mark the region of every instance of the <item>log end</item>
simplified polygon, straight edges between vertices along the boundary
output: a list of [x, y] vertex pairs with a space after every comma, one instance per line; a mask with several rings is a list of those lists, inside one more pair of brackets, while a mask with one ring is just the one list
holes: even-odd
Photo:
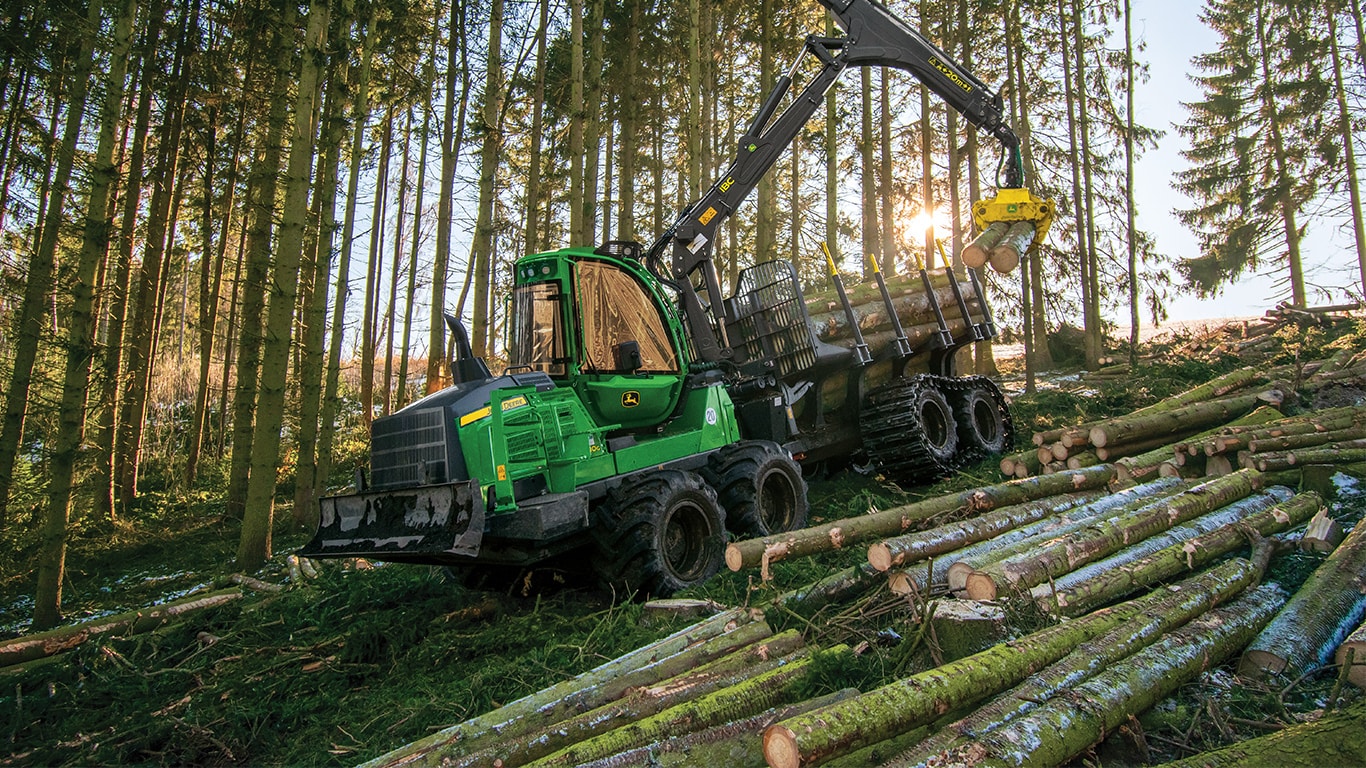
[[796, 735], [788, 728], [780, 724], [772, 726], [765, 730], [763, 737], [763, 748], [765, 760], [773, 768], [798, 768], [801, 763], [800, 751], [797, 744]]
[[1287, 665], [1287, 659], [1269, 651], [1258, 649], [1249, 649], [1242, 655], [1237, 674], [1255, 678], [1261, 678], [1283, 672]]
[[1092, 428], [1089, 433], [1089, 443], [1095, 447], [1102, 448], [1108, 444], [1108, 435], [1103, 427], [1098, 426]]
[[870, 545], [868, 551], [868, 560], [870, 565], [877, 570], [883, 572], [890, 570], [894, 564], [891, 549], [885, 543], [880, 542]]
[[951, 591], [960, 591], [965, 589], [968, 577], [973, 571], [972, 567], [962, 562], [955, 562], [950, 565], [947, 570], [947, 579], [948, 585]]
[[974, 600], [991, 600], [996, 598], [998, 593], [997, 585], [991, 576], [983, 573], [974, 571], [967, 576], [965, 582], [965, 590], [968, 597]]
[[1009, 274], [1019, 265], [1021, 258], [1020, 251], [1010, 246], [998, 246], [989, 253], [989, 259], [992, 269], [1001, 274]]
[[979, 269], [988, 263], [988, 253], [986, 249], [974, 244], [970, 244], [961, 251], [960, 256], [964, 265], [973, 269]]
[[900, 571], [889, 574], [888, 583], [890, 591], [900, 596], [913, 595], [916, 591], [914, 583], [911, 577], [905, 572]]
[[732, 543], [727, 546], [725, 553], [725, 561], [727, 566], [731, 571], [736, 572], [740, 571], [743, 567], [743, 554], [738, 546]]

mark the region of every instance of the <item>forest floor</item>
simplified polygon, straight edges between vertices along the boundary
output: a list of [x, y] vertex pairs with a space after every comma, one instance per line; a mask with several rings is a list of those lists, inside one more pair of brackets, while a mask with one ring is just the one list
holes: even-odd
[[[104, 765], [136, 763], [214, 765], [353, 765], [600, 664], [692, 622], [678, 617], [645, 623], [639, 603], [612, 601], [585, 573], [541, 568], [489, 591], [460, 589], [427, 567], [390, 565], [357, 569], [324, 561], [319, 578], [290, 585], [283, 558], [307, 539], [284, 506], [277, 509], [276, 558], [255, 577], [288, 587], [279, 593], [244, 588], [245, 597], [146, 634], [98, 639], [52, 659], [0, 670], [0, 765]], [[238, 528], [211, 494], [156, 493], [137, 516], [115, 527], [78, 522], [74, 527], [63, 603], [72, 623], [230, 585]], [[1105, 764], [1155, 764], [1277, 729], [1323, 710], [1335, 690], [1331, 668], [1296, 680], [1255, 685], [1225, 667], [1208, 672], [1141, 718], [1147, 746], [1117, 738], [1100, 746], [1094, 759]], [[1118, 382], [1089, 384], [1065, 372], [1036, 394], [1014, 397], [1018, 446], [1035, 430], [1123, 413], [1242, 365], [1237, 356], [1166, 354], [1158, 346], [1134, 374]], [[906, 655], [913, 605], [881, 590], [853, 605], [832, 607], [813, 620], [780, 617], [821, 645], [867, 641], [872, 650], [849, 666], [812, 677], [810, 696], [852, 685], [864, 690], [934, 664], [933, 651], [923, 645]], [[1000, 482], [993, 458], [932, 486], [904, 490], [847, 468], [811, 478], [812, 523], [855, 515], [949, 492]], [[751, 607], [865, 558], [862, 547], [775, 564], [768, 583], [749, 572], [723, 573], [687, 595], [730, 605]], [[14, 547], [15, 557], [0, 564], [0, 641], [24, 633], [32, 605], [33, 549]], [[1323, 556], [1297, 552], [1275, 559], [1267, 578], [1293, 590]], [[1350, 525], [1366, 512], [1366, 489], [1342, 475], [1331, 513]], [[1045, 624], [1048, 616], [1020, 617]], [[1344, 699], [1361, 696], [1349, 686]]]

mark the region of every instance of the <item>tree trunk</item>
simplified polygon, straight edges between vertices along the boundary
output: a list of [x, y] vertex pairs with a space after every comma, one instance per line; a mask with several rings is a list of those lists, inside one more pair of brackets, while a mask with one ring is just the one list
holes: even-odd
[[546, 81], [546, 70], [549, 65], [546, 55], [550, 5], [550, 0], [539, 0], [539, 20], [535, 36], [536, 64], [532, 97], [532, 119], [529, 139], [531, 143], [528, 160], [528, 174], [525, 193], [526, 197], [524, 230], [523, 234], [524, 250], [527, 254], [541, 252], [542, 246], [538, 233], [539, 211], [543, 194], [541, 186], [543, 115]]
[[[401, 409], [409, 402], [408, 383], [412, 334], [412, 321], [417, 288], [418, 256], [422, 241], [423, 207], [432, 110], [430, 102], [424, 102], [422, 109], [422, 123], [419, 130], [420, 144], [413, 210], [413, 224], [410, 250], [411, 256], [407, 278], [399, 369], [397, 377], [398, 390], [395, 405], [396, 409]], [[424, 71], [424, 78], [430, 89], [434, 90], [436, 83], [433, 63], [436, 59], [438, 32], [434, 25], [430, 60]], [[440, 313], [433, 311], [434, 316]], [[429, 348], [429, 355], [433, 353]]]
[[1086, 368], [1093, 370], [1099, 367], [1099, 358], [1103, 351], [1103, 330], [1101, 326], [1099, 258], [1096, 240], [1094, 196], [1096, 192], [1093, 176], [1094, 162], [1091, 149], [1091, 126], [1086, 63], [1087, 50], [1081, 0], [1072, 0], [1071, 16], [1074, 39], [1073, 51], [1077, 75], [1075, 82], [1077, 103], [1083, 186], [1075, 192], [1084, 200], [1084, 216], [1078, 219], [1077, 228], [1086, 232], [1085, 247], [1081, 255], [1087, 266], [1083, 279], [1089, 281], [1089, 289], [1085, 295], [1084, 318]]
[[1320, 719], [1291, 726], [1277, 732], [1165, 764], [1169, 768], [1239, 768], [1243, 766], [1314, 766], [1359, 764], [1366, 753], [1366, 705], [1359, 704], [1348, 710], [1324, 714]]
[[[286, 172], [283, 210], [270, 287], [270, 298], [261, 368], [255, 432], [252, 442], [250, 472], [245, 512], [236, 559], [238, 569], [254, 570], [272, 556], [273, 509], [285, 403], [292, 322], [297, 302], [297, 287], [308, 209], [307, 200], [317, 129], [317, 108], [321, 85], [321, 69], [329, 24], [329, 9], [325, 0], [313, 0], [309, 8], [303, 43], [304, 53], [293, 110], [294, 124]], [[293, 39], [281, 36], [276, 81], [285, 82], [291, 73]], [[281, 29], [294, 29], [295, 12], [292, 6], [286, 9]], [[286, 98], [282, 92], [276, 100]]]
[[504, 96], [503, 89], [501, 45], [504, 8], [503, 0], [492, 0], [490, 11], [488, 54], [484, 95], [483, 130], [484, 134], [480, 157], [479, 196], [477, 219], [475, 226], [471, 265], [474, 292], [471, 340], [475, 357], [486, 357], [489, 350], [489, 318], [491, 313], [488, 298], [492, 278], [494, 237], [496, 227], [493, 217], [494, 198], [497, 174], [498, 158], [502, 146], [501, 125], [501, 109]]
[[[1128, 277], [1127, 281], [1130, 322], [1129, 355], [1129, 365], [1136, 367], [1138, 363], [1138, 348], [1140, 337], [1140, 322], [1138, 266], [1138, 236], [1136, 226], [1136, 206], [1134, 190], [1135, 168], [1135, 94], [1136, 85], [1134, 47], [1132, 31], [1132, 0], [1124, 0], [1123, 11], [1125, 38], [1125, 88], [1126, 92], [1125, 129], [1125, 202], [1128, 255]], [[1366, 251], [1363, 255], [1363, 286], [1366, 286]]]
[[1195, 487], [1172, 499], [1159, 501], [1135, 511], [1094, 524], [1071, 534], [1063, 541], [997, 562], [976, 571], [967, 578], [966, 589], [970, 599], [991, 600], [1007, 589], [1024, 590], [1076, 569], [1179, 524], [1244, 498], [1252, 493], [1260, 475], [1250, 470], [1242, 470]]
[[[67, 540], [67, 528], [70, 518], [77, 457], [85, 434], [86, 396], [94, 353], [96, 275], [108, 248], [110, 227], [108, 197], [117, 176], [114, 154], [115, 135], [122, 105], [131, 29], [136, 10], [132, 0], [126, 0], [118, 9], [93, 169], [87, 201], [81, 250], [76, 266], [76, 281], [70, 319], [58, 430], [50, 460], [47, 504], [40, 533], [39, 567], [33, 626], [43, 630], [59, 622]], [[100, 3], [92, 2], [88, 22], [93, 26], [99, 25]], [[88, 78], [90, 63], [78, 66], [76, 76]], [[87, 59], [93, 54], [82, 51]]]
[[381, 137], [381, 144], [371, 213], [370, 240], [363, 298], [362, 327], [358, 355], [360, 359], [360, 409], [363, 422], [368, 427], [373, 419], [375, 399], [375, 366], [377, 351], [379, 294], [383, 262], [383, 249], [384, 231], [387, 223], [388, 189], [394, 125], [394, 104], [390, 103], [386, 105]]
[[862, 251], [860, 255], [861, 273], [867, 280], [871, 275], [869, 259], [876, 259], [879, 264], [883, 263], [878, 232], [876, 174], [874, 166], [873, 146], [872, 85], [870, 67], [862, 67], [860, 71], [862, 102], [862, 126], [860, 148], [861, 155], [862, 203]]
[[1055, 518], [1050, 518], [1000, 535], [990, 540], [963, 549], [936, 565], [936, 581], [940, 572], [945, 577], [950, 590], [959, 591], [965, 589], [968, 576], [988, 564], [1064, 540], [1068, 536], [1098, 520], [1122, 516], [1160, 501], [1177, 496], [1193, 485], [1173, 478], [1163, 478], [1156, 481], [1124, 490]]
[[1068, 761], [1126, 722], [1130, 716], [1139, 714], [1206, 670], [1211, 669], [1237, 651], [1273, 615], [1283, 600], [1276, 586], [1261, 586], [1223, 607], [1218, 608], [1165, 635], [1162, 639], [1072, 690], [982, 738], [977, 746], [984, 748], [992, 764], [1020, 766], [1057, 765]]
[[[6, 391], [6, 408], [0, 430], [0, 528], [7, 523], [7, 505], [14, 477], [14, 468], [22, 438], [34, 368], [44, 330], [44, 317], [49, 306], [60, 229], [80, 132], [93, 64], [94, 38], [81, 30], [81, 20], [68, 17], [66, 34], [71, 44], [78, 46], [69, 81], [70, 90], [63, 139], [57, 151], [55, 171], [46, 200], [47, 206], [37, 247], [28, 264], [22, 304], [18, 314], [17, 331], [8, 387]], [[85, 20], [85, 29], [97, 28], [101, 3], [96, 0], [90, 3], [89, 18]]]
[[1265, 401], [1263, 394], [1253, 394], [1203, 402], [1175, 409], [1144, 413], [1121, 417], [1094, 426], [1089, 430], [1090, 444], [1099, 447], [1150, 438], [1160, 435], [1177, 435], [1188, 432], [1192, 429], [1222, 423], [1226, 424], [1238, 417], [1249, 413]]
[[1366, 612], [1366, 590], [1363, 586], [1363, 576], [1366, 572], [1366, 525], [1358, 523], [1344, 540], [1309, 576], [1275, 619], [1246, 649], [1239, 667], [1239, 674], [1251, 676], [1284, 675], [1294, 678], [1329, 660], [1341, 639], [1359, 623]]
[[1140, 558], [1111, 569], [1096, 569], [1084, 580], [1061, 580], [1053, 587], [1049, 588], [1045, 603], [1055, 607], [1061, 615], [1075, 616], [1112, 601], [1139, 589], [1199, 568], [1248, 544], [1247, 530], [1254, 530], [1264, 537], [1287, 530], [1306, 521], [1322, 506], [1322, 500], [1312, 492], [1299, 495], [1270, 509], [1254, 514], [1239, 522], [1228, 523], [1213, 531], [1166, 547]]
[[1262, 116], [1270, 133], [1272, 158], [1276, 171], [1276, 187], [1281, 190], [1277, 202], [1282, 216], [1293, 305], [1297, 307], [1307, 307], [1307, 299], [1300, 248], [1303, 233], [1296, 221], [1296, 206], [1290, 198], [1296, 182], [1288, 169], [1288, 157], [1273, 84], [1279, 80], [1270, 67], [1270, 47], [1266, 40], [1263, 8], [1260, 3], [1254, 7], [1257, 47], [1260, 57], [1262, 87], [1257, 89], [1262, 99]]
[[[311, 243], [305, 244], [305, 254], [311, 261], [313, 287], [308, 304], [303, 310], [304, 328], [300, 344], [303, 351], [299, 373], [299, 422], [293, 518], [302, 529], [311, 530], [316, 526], [318, 513], [315, 504], [319, 487], [326, 488], [328, 479], [320, 470], [330, 470], [330, 455], [324, 460], [320, 455], [321, 412], [327, 353], [325, 336], [328, 301], [327, 281], [331, 273], [334, 241], [339, 224], [336, 218], [336, 197], [338, 189], [341, 148], [345, 138], [346, 121], [343, 116], [346, 61], [341, 55], [330, 56], [325, 98], [320, 119], [318, 157], [314, 190], [316, 231]], [[333, 47], [342, 49], [350, 44], [351, 7], [343, 4], [339, 18], [334, 18], [331, 34], [339, 37], [342, 44]], [[405, 333], [411, 316], [410, 310], [405, 320]], [[421, 186], [419, 182], [418, 207], [420, 212]], [[426, 165], [422, 163], [419, 170], [419, 180]], [[434, 84], [429, 65], [428, 80]], [[400, 372], [400, 379], [405, 379], [406, 369]], [[423, 115], [431, 114], [428, 104]], [[339, 303], [342, 295], [339, 291], [336, 295]], [[418, 226], [415, 219], [415, 241]], [[405, 335], [405, 351], [409, 340]], [[424, 123], [424, 154], [426, 132]]]
[[189, 59], [191, 38], [199, 35], [196, 4], [192, 23], [189, 9], [182, 8], [168, 94], [162, 124], [158, 131], [158, 162], [152, 171], [153, 191], [148, 211], [142, 267], [139, 274], [137, 295], [128, 329], [127, 370], [120, 409], [120, 447], [118, 451], [121, 506], [126, 512], [136, 499], [147, 407], [154, 359], [153, 355], [161, 303], [159, 299], [167, 277], [162, 267], [171, 254], [173, 244], [168, 234], [174, 230], [173, 206], [176, 196], [175, 181], [179, 178], [180, 142], [186, 106], [186, 89], [191, 76]]
[[[660, 640], [607, 662], [593, 669], [378, 757], [365, 764], [367, 768], [396, 767], [420, 762], [438, 762], [447, 754], [465, 754], [467, 747], [487, 746], [490, 738], [510, 738], [604, 704], [626, 691], [613, 685], [624, 674], [647, 669], [656, 670], [654, 679], [636, 678], [636, 685], [649, 685], [677, 674], [666, 670], [667, 660], [704, 644], [711, 638], [734, 631], [752, 622], [750, 613], [740, 609], [733, 609], [703, 620]], [[691, 666], [693, 656], [683, 656]]]
[[[445, 325], [443, 314], [446, 310], [446, 286], [449, 274], [451, 235], [454, 200], [454, 184], [463, 138], [470, 84], [465, 28], [465, 0], [452, 0], [448, 36], [444, 115], [441, 137], [442, 150], [435, 249], [433, 265], [431, 312], [425, 391], [429, 394], [440, 390], [445, 374], [443, 370]], [[369, 64], [373, 46], [370, 42], [374, 28], [372, 24], [362, 58], [362, 79], [368, 80]], [[358, 99], [363, 102], [366, 96], [362, 91]], [[457, 77], [460, 84], [458, 95], [456, 89]], [[455, 109], [459, 103], [458, 117]]]
[[[752, 715], [760, 711], [789, 704], [799, 699], [811, 662], [811, 656], [800, 656], [694, 701], [688, 701], [625, 728], [614, 730], [575, 744], [532, 764], [539, 767], [556, 766], [574, 766], [667, 738], [673, 738]], [[847, 646], [836, 646], [826, 652], [832, 654], [849, 653]]]
[[[764, 732], [765, 756], [771, 766], [783, 768], [822, 761], [845, 754], [933, 720], [937, 716], [984, 699], [1011, 686], [1067, 655], [1078, 646], [1136, 616], [1159, 612], [1174, 601], [1172, 593], [1163, 588], [1144, 597], [1064, 623], [892, 683], [862, 695], [774, 725]], [[1253, 581], [1254, 569], [1245, 561], [1233, 561], [1182, 584], [1184, 591], [1208, 590], [1224, 592], [1232, 581], [1236, 589]]]
[[599, 171], [601, 147], [601, 125], [603, 118], [603, 94], [602, 81], [604, 54], [605, 0], [588, 0], [588, 16], [585, 23], [588, 34], [589, 60], [585, 70], [584, 83], [586, 110], [584, 148], [586, 153], [584, 171], [581, 231], [576, 233], [574, 244], [596, 245]]
[[1238, 595], [1246, 587], [1240, 581], [1228, 581], [1212, 589], [1174, 592], [1166, 605], [1135, 617], [1087, 642], [1081, 644], [1069, 654], [978, 709], [970, 715], [947, 726], [913, 750], [898, 757], [898, 764], [948, 761], [959, 747], [1029, 713], [1045, 702], [1067, 694], [1071, 689], [1103, 672], [1110, 666], [1149, 646], [1164, 634]]
[[[648, 733], [646, 721], [668, 710], [745, 681], [783, 665], [802, 661], [794, 656], [804, 644], [797, 630], [788, 630], [780, 635], [756, 641], [719, 657], [699, 657], [688, 666], [676, 665], [679, 671], [676, 675], [653, 684], [624, 688], [620, 697], [598, 707], [545, 726], [537, 731], [502, 740], [499, 744], [450, 761], [451, 768], [471, 768], [488, 765], [525, 765], [564, 750], [579, 751], [585, 743], [602, 742], [621, 747], [609, 752], [590, 749], [580, 763], [649, 743], [619, 738], [627, 732], [639, 739]], [[748, 626], [766, 626], [759, 622]], [[607, 737], [618, 729], [625, 730]]]
[[936, 515], [963, 508], [979, 512], [1047, 497], [1103, 487], [1114, 474], [1109, 467], [1097, 467], [1040, 478], [1013, 481], [980, 489], [942, 496], [862, 516], [844, 519], [792, 532], [731, 543], [726, 550], [726, 562], [732, 571], [762, 565], [767, 580], [767, 564], [780, 560], [840, 548], [872, 539], [902, 534]]
[[[402, 270], [404, 240], [406, 235], [407, 206], [412, 134], [412, 110], [410, 105], [406, 111], [403, 139], [403, 150], [398, 182], [397, 197], [398, 206], [395, 218], [393, 249], [390, 268], [388, 300], [381, 332], [384, 338], [384, 370], [381, 390], [382, 395], [381, 414], [386, 415], [392, 412], [394, 399], [393, 372], [395, 325], [397, 320], [398, 290], [399, 280]], [[410, 257], [414, 262], [417, 258], [415, 252]]]
[[570, 165], [568, 181], [569, 229], [570, 245], [587, 245], [589, 241], [585, 236], [583, 222], [584, 218], [585, 134], [586, 110], [585, 106], [584, 19], [585, 13], [584, 0], [570, 0], [569, 8], [570, 20], [570, 100], [568, 113], [569, 125], [569, 155]]
[[923, 532], [895, 537], [870, 545], [868, 552], [869, 563], [880, 572], [956, 550], [969, 544], [985, 540], [1098, 499], [1106, 491], [1093, 491], [1085, 493], [1050, 498], [1004, 507], [963, 521], [951, 522]]
[[[841, 264], [843, 258], [839, 244], [838, 211], [839, 166], [838, 135], [838, 108], [836, 96], [837, 85], [832, 85], [825, 96], [825, 120], [824, 141], [825, 181], [826, 200], [825, 205], [825, 243], [836, 264]], [[836, 31], [833, 12], [827, 11], [825, 15], [825, 33], [827, 37], [833, 37]]]

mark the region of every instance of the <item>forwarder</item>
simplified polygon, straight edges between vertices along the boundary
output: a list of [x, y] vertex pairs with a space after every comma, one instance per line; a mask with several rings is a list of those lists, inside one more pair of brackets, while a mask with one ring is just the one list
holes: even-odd
[[[473, 354], [462, 323], [446, 315], [457, 351], [451, 386], [372, 423], [370, 476], [353, 493], [321, 499], [321, 528], [300, 554], [444, 565], [471, 577], [498, 566], [524, 566], [582, 552], [604, 583], [621, 593], [669, 595], [708, 579], [721, 565], [728, 528], [736, 536], [764, 535], [805, 527], [808, 509], [802, 464], [865, 459], [897, 483], [924, 483], [1011, 443], [1011, 422], [1005, 399], [988, 378], [956, 376], [954, 352], [996, 334], [976, 273], [965, 284], [948, 274], [949, 300], [923, 269], [919, 276], [937, 324], [914, 343], [899, 320], [905, 306], [877, 273], [877, 284], [891, 327], [875, 350], [865, 342], [837, 274], [834, 279], [853, 340], [844, 346], [818, 341], [791, 263], [774, 261], [744, 269], [732, 295], [724, 299], [711, 251], [718, 229], [773, 166], [848, 67], [889, 66], [908, 71], [1004, 147], [999, 195], [973, 205], [983, 248], [1009, 240], [1025, 247], [1044, 238], [1052, 206], [1024, 190], [1018, 138], [1003, 120], [1002, 99], [885, 7], [870, 0], [820, 0], [837, 18], [845, 36], [806, 38], [802, 54], [768, 95], [739, 142], [737, 155], [715, 184], [648, 247], [626, 241], [525, 256], [514, 267], [507, 370], [497, 377]], [[820, 68], [795, 98], [787, 98], [805, 56], [814, 56]]]

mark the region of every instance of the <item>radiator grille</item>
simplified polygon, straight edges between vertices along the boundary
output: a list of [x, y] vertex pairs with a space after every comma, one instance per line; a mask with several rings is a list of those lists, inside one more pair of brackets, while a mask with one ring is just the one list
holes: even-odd
[[448, 481], [446, 441], [445, 409], [438, 407], [404, 412], [375, 420], [372, 425], [371, 486], [376, 489], [407, 487]]

